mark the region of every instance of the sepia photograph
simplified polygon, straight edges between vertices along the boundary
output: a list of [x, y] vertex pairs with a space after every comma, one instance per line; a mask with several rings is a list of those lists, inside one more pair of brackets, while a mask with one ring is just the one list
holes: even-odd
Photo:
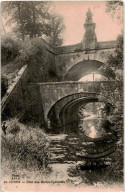
[[50, 1], [22, 1], [1, 1], [1, 191], [4, 192], [109, 192], [124, 192], [124, 128], [123, 124], [124, 120], [123, 88], [124, 78], [123, 72], [124, 68], [123, 59], [123, 43], [124, 39], [123, 30], [124, 16], [123, 12], [124, 4], [122, 0], [113, 1], [109, 0]]

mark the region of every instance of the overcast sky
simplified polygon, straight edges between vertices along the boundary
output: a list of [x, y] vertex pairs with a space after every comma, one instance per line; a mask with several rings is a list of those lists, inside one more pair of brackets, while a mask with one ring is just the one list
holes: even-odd
[[97, 23], [96, 24], [96, 29], [95, 29], [98, 41], [104, 41], [115, 40], [117, 36], [117, 35], [121, 33], [122, 25], [123, 24], [118, 24], [118, 21], [112, 19], [110, 15], [108, 15], [105, 11], [105, 3], [104, 1], [100, 2], [94, 1], [89, 2], [83, 1], [67, 2], [69, 1], [57, 1], [53, 3], [55, 3], [57, 12], [62, 15], [63, 15], [64, 19], [64, 22], [66, 26], [66, 29], [64, 33], [64, 45], [68, 45], [77, 43], [81, 42], [84, 33], [84, 29], [83, 25], [85, 21], [86, 11], [87, 13], [88, 8], [90, 8], [93, 14], [93, 22]]

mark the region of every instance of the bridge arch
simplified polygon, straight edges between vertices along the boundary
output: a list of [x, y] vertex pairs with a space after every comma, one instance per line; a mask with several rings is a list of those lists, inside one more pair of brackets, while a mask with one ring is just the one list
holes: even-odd
[[63, 80], [66, 81], [77, 81], [84, 76], [85, 76], [94, 72], [102, 75], [108, 78], [108, 79], [113, 78], [115, 78], [115, 74], [114, 73], [111, 69], [106, 69], [105, 71], [101, 69], [100, 69], [103, 65], [104, 67], [104, 63], [96, 60], [84, 60], [76, 64], [68, 70], [68, 71], [64, 76]]
[[87, 104], [87, 103], [94, 102], [98, 102], [98, 98], [94, 97], [88, 97], [90, 98], [81, 97], [83, 98], [79, 98], [75, 100], [71, 101], [64, 106], [61, 111], [59, 116], [61, 124], [62, 130], [65, 133], [75, 132], [76, 134], [78, 131], [78, 126], [79, 120], [78, 111], [80, 107]]
[[94, 92], [79, 92], [81, 93], [77, 93], [71, 94], [67, 96], [65, 96], [57, 101], [57, 102], [53, 104], [48, 113], [47, 118], [51, 119], [52, 115], [53, 116], [58, 119], [59, 119], [59, 116], [60, 112], [65, 105], [69, 102], [73, 100], [75, 100], [79, 98], [83, 98], [82, 97], [86, 98], [92, 96], [90, 97], [95, 97], [96, 95], [96, 93]]
[[[95, 93], [86, 93], [82, 92], [82, 93], [73, 94], [60, 99], [52, 106], [48, 113], [47, 117], [49, 120], [51, 124], [51, 128], [57, 130], [57, 132], [61, 131], [65, 132], [65, 123], [64, 121], [66, 117], [64, 116], [67, 111], [69, 112], [69, 110], [72, 110], [70, 113], [71, 113], [70, 116], [72, 115], [72, 112], [75, 112], [71, 109], [75, 108], [73, 107], [76, 103], [78, 108], [78, 105], [82, 105], [83, 103], [92, 102], [96, 100], [97, 102], [97, 94]], [[68, 119], [69, 118], [67, 114], [67, 121]], [[71, 118], [70, 120], [72, 120]]]

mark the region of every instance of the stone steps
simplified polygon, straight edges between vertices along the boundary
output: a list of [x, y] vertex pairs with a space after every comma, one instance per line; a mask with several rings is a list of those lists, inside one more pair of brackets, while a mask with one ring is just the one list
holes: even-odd
[[[76, 162], [80, 160], [83, 161], [88, 155], [88, 158], [91, 158], [91, 160], [98, 157], [101, 158], [101, 155], [104, 156], [108, 155], [109, 149], [112, 151], [109, 152], [113, 152], [114, 150], [110, 144], [107, 144], [107, 146], [104, 142], [102, 146], [101, 143], [97, 143], [97, 145], [93, 142], [82, 142], [81, 137], [78, 136], [80, 135], [75, 134], [71, 134], [67, 136], [66, 135], [65, 139], [58, 139], [55, 136], [56, 140], [53, 135], [53, 140], [51, 137], [51, 142], [49, 150], [50, 154], [50, 163], [67, 163], [71, 161], [74, 162]], [[111, 149], [110, 148], [111, 146]]]
[[50, 139], [51, 139], [51, 142], [49, 150], [50, 154], [50, 163], [62, 163], [66, 160], [67, 150], [65, 142], [64, 144], [65, 136], [56, 136], [52, 135]]
[[66, 147], [51, 147], [49, 150], [55, 151], [54, 150], [56, 151], [57, 150], [61, 151], [60, 150], [64, 151], [62, 150], [66, 150]]

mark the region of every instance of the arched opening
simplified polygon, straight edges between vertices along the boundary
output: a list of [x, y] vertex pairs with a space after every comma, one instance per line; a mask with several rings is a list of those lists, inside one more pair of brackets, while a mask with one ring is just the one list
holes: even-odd
[[92, 98], [79, 98], [70, 102], [65, 105], [61, 111], [59, 116], [60, 118], [61, 127], [63, 132], [68, 134], [73, 133], [79, 133], [80, 127], [79, 129], [80, 119], [79, 111], [81, 107], [86, 105], [89, 102], [95, 102], [99, 100], [96, 98], [90, 97]]
[[63, 133], [71, 134], [73, 133], [78, 134], [83, 137], [87, 139], [87, 140], [90, 139], [94, 140], [99, 139], [104, 139], [102, 138], [108, 135], [108, 133], [112, 133], [112, 125], [108, 119], [107, 117], [106, 106], [103, 102], [99, 102], [97, 98], [80, 98], [76, 100], [74, 100], [65, 105], [61, 111], [59, 116], [62, 130]]
[[106, 77], [106, 78], [111, 79], [111, 78], [114, 79], [115, 77], [115, 76], [114, 72], [110, 69], [109, 68], [104, 70], [103, 68], [100, 68], [104, 66], [104, 63], [101, 62], [96, 60], [84, 60], [76, 64], [68, 70], [68, 71], [64, 76], [63, 80], [66, 81], [78, 81], [83, 77], [90, 74], [94, 73], [99, 74]]
[[[56, 121], [52, 121], [53, 128], [57, 130], [58, 128], [58, 133], [63, 133], [68, 135], [65, 141], [66, 145], [67, 143], [68, 150], [71, 154], [70, 158], [72, 159], [77, 157], [88, 158], [101, 158], [114, 152], [115, 150], [115, 143], [117, 139], [116, 136], [112, 130], [112, 124], [108, 121], [104, 103], [103, 102], [99, 102], [98, 98], [91, 95], [91, 97], [79, 97], [72, 99], [66, 103], [64, 100], [65, 103], [59, 112], [59, 116], [57, 117], [52, 117], [57, 120]], [[52, 119], [50, 116], [57, 116], [55, 112], [55, 106], [54, 104], [52, 111], [54, 112], [50, 112], [49, 115], [50, 119]], [[78, 152], [81, 151], [81, 153]], [[59, 101], [58, 104], [59, 106]], [[109, 144], [106, 143], [108, 142]]]
[[[95, 93], [92, 92], [88, 94], [88, 92], [81, 92], [79, 93], [71, 94], [60, 99], [54, 104], [52, 106], [49, 111], [47, 115], [48, 122], [49, 124], [48, 128], [52, 130], [53, 134], [54, 132], [58, 133], [63, 131], [62, 130], [59, 118], [61, 111], [62, 113], [63, 107], [64, 109], [67, 105], [72, 103], [73, 102], [78, 101], [79, 98], [84, 98], [85, 100], [86, 96], [88, 99], [88, 96], [92, 96], [92, 97], [96, 96]], [[68, 119], [68, 116], [67, 117]]]

